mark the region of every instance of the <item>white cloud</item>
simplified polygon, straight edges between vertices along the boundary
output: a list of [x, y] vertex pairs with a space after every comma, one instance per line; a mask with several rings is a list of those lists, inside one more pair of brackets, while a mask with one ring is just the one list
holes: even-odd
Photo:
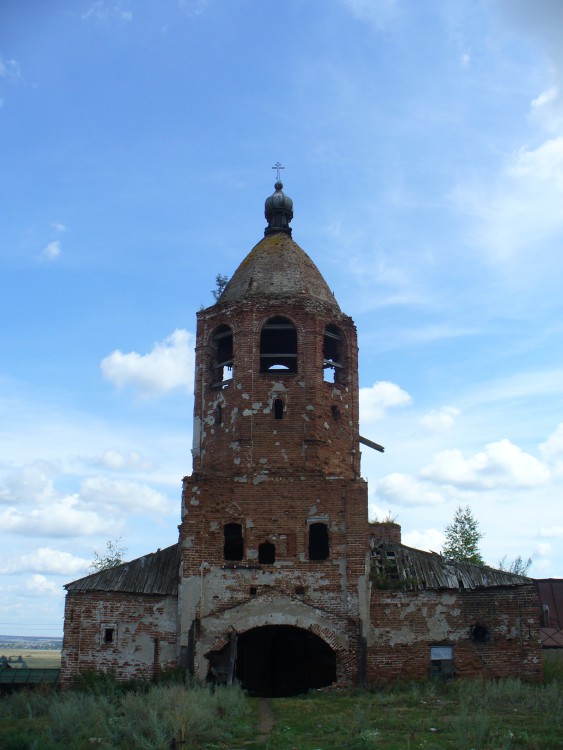
[[514, 488], [531, 488], [544, 484], [550, 477], [549, 469], [534, 457], [526, 453], [507, 439], [485, 445], [485, 449], [466, 460], [458, 449], [443, 451], [435, 455], [433, 463], [421, 470], [420, 475], [424, 478], [436, 482], [464, 488], [477, 489]]
[[418, 549], [436, 552], [440, 552], [445, 540], [444, 533], [436, 529], [426, 529], [423, 531], [413, 530], [402, 535], [402, 540], [405, 545]]
[[21, 74], [19, 65], [17, 61], [13, 59], [5, 59], [0, 56], [0, 77], [9, 80], [13, 80], [19, 78]]
[[360, 408], [360, 416], [362, 423], [368, 423], [377, 421], [383, 419], [386, 415], [387, 410], [393, 407], [409, 405], [412, 401], [411, 396], [397, 385], [393, 383], [385, 381], [379, 381], [368, 388], [360, 388], [359, 396]]
[[35, 574], [26, 580], [25, 586], [27, 590], [35, 594], [49, 594], [59, 596], [63, 596], [63, 590], [61, 586], [50, 581], [44, 576], [40, 574]]
[[420, 482], [409, 475], [396, 472], [384, 477], [376, 483], [376, 499], [393, 504], [408, 506], [432, 506], [444, 503], [444, 497], [436, 490]]
[[8, 573], [27, 572], [57, 574], [70, 576], [80, 572], [87, 572], [92, 561], [77, 557], [67, 552], [45, 547], [41, 547], [32, 553], [11, 559], [5, 562], [0, 560], [0, 573]]
[[42, 250], [41, 253], [41, 258], [47, 261], [53, 261], [60, 257], [62, 251], [61, 250], [60, 241], [59, 240], [49, 242]]
[[559, 526], [555, 525], [550, 527], [542, 527], [538, 533], [540, 537], [555, 538], [563, 538], [563, 526]]
[[61, 222], [53, 222], [51, 226], [56, 232], [63, 233], [67, 231], [67, 227]]
[[11, 533], [29, 535], [35, 535], [41, 537], [59, 537], [93, 535], [116, 535], [121, 531], [122, 523], [114, 519], [108, 518], [107, 514], [102, 515], [93, 511], [80, 509], [77, 496], [68, 496], [46, 506], [29, 510], [21, 511], [13, 507], [9, 507], [0, 512], [0, 526], [4, 533]]
[[193, 384], [194, 354], [195, 338], [189, 331], [178, 329], [162, 342], [157, 342], [150, 353], [142, 356], [136, 352], [123, 353], [118, 349], [102, 360], [101, 367], [103, 376], [120, 388], [130, 386], [138, 390], [141, 395], [147, 397], [161, 395], [176, 388], [180, 388], [191, 391]]
[[460, 413], [459, 409], [455, 407], [444, 406], [437, 410], [433, 410], [419, 419], [419, 424], [423, 427], [433, 432], [445, 432], [451, 430], [457, 417]]
[[45, 461], [36, 461], [20, 468], [4, 478], [4, 487], [0, 487], [0, 501], [12, 504], [36, 503], [43, 504], [50, 503], [56, 499], [53, 477], [59, 472], [54, 465]]
[[99, 456], [85, 459], [87, 463], [98, 466], [114, 470], [119, 470], [138, 469], [146, 471], [150, 471], [154, 468], [153, 464], [146, 460], [136, 451], [131, 451], [124, 453], [114, 448], [107, 449]]
[[93, 20], [99, 23], [104, 23], [112, 20], [116, 20], [122, 22], [129, 22], [133, 19], [133, 14], [130, 7], [130, 0], [95, 0], [90, 6], [80, 17], [84, 20]]
[[560, 423], [556, 429], [548, 438], [544, 443], [540, 444], [539, 449], [545, 461], [549, 462], [555, 475], [559, 477], [563, 477], [563, 423]]
[[178, 507], [170, 502], [165, 496], [148, 486], [136, 482], [113, 480], [106, 477], [92, 477], [84, 480], [81, 485], [80, 492], [81, 501], [87, 506], [98, 508], [122, 508], [131, 513], [142, 511], [147, 511], [153, 513], [172, 513]]
[[563, 137], [560, 136], [546, 141], [533, 150], [524, 145], [512, 156], [499, 176], [488, 185], [479, 183], [459, 187], [454, 193], [454, 200], [462, 211], [471, 214], [475, 222], [472, 239], [487, 255], [489, 261], [503, 264], [522, 253], [536, 253], [538, 245], [541, 241], [551, 237], [563, 228], [563, 214], [561, 207], [563, 196]]
[[538, 109], [548, 104], [557, 99], [558, 95], [558, 89], [556, 86], [552, 86], [544, 91], [535, 99], [531, 101], [531, 105], [532, 109]]
[[208, 4], [208, 0], [179, 0], [179, 6], [181, 10], [185, 13], [190, 16], [196, 16], [202, 14], [206, 9]]
[[[507, 171], [508, 175], [521, 181], [522, 186], [529, 186], [531, 181], [538, 185], [545, 184], [559, 192], [563, 191], [563, 136], [547, 140], [534, 150], [530, 150], [527, 146], [522, 147], [508, 166]], [[563, 221], [559, 216], [559, 222]]]
[[342, 0], [343, 4], [350, 10], [355, 17], [373, 23], [378, 27], [382, 27], [398, 13], [398, 5], [397, 0]]

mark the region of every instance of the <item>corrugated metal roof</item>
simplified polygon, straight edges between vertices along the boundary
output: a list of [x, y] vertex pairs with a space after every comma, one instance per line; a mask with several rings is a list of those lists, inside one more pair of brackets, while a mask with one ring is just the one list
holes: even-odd
[[563, 628], [563, 579], [547, 578], [549, 579], [536, 579], [535, 581], [540, 601], [542, 608], [547, 607], [547, 618], [545, 623], [546, 627], [557, 628]]
[[377, 588], [398, 588], [414, 590], [439, 589], [471, 589], [525, 585], [533, 582], [529, 578], [493, 568], [448, 560], [436, 553], [426, 552], [392, 542], [374, 541], [372, 548], [372, 581]]
[[180, 549], [178, 543], [167, 548], [99, 572], [66, 584], [65, 588], [70, 592], [89, 591], [107, 591], [144, 594], [177, 595], [180, 559]]

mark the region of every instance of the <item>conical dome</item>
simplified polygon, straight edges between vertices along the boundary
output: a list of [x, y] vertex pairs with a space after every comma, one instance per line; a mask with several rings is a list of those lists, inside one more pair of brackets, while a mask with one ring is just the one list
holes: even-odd
[[242, 262], [227, 285], [220, 298], [221, 302], [239, 301], [246, 298], [265, 297], [277, 297], [310, 298], [326, 302], [339, 309], [335, 298], [318, 269], [309, 256], [286, 233], [276, 233], [265, 237], [255, 246]]
[[293, 201], [282, 192], [283, 184], [278, 180], [275, 184], [275, 193], [267, 198], [265, 204], [265, 215], [269, 223], [265, 231], [265, 236], [250, 252], [242, 262], [225, 288], [220, 298], [220, 302], [231, 302], [249, 298], [266, 297], [291, 297], [297, 299], [311, 298], [329, 304], [339, 311], [337, 302], [317, 267], [308, 255], [292, 239], [289, 223], [293, 217]]

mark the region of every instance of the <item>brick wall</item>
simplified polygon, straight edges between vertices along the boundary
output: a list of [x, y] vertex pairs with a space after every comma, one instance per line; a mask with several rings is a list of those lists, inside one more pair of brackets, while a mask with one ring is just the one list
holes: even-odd
[[[541, 679], [541, 658], [536, 594], [533, 585], [529, 586], [452, 591], [404, 592], [372, 589], [371, 608], [371, 625], [368, 642], [368, 680], [372, 683], [385, 683], [400, 679], [421, 679], [430, 676], [430, 647], [440, 645], [452, 646], [455, 675], [462, 677], [483, 677], [487, 678], [516, 677], [528, 679]], [[487, 635], [482, 641], [471, 637], [476, 625], [485, 628], [478, 635]]]
[[[152, 678], [158, 671], [173, 668], [177, 665], [177, 598], [98, 591], [75, 593], [69, 592], [66, 598], [61, 680], [62, 686], [68, 686], [79, 673], [90, 670], [112, 672], [120, 680]], [[107, 640], [109, 630], [113, 631], [111, 640]]]

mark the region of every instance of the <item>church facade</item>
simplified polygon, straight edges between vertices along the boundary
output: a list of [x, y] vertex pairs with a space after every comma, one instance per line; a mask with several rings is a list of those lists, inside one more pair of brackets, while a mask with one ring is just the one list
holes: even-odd
[[83, 670], [113, 670], [119, 678], [151, 678], [166, 669], [182, 668], [198, 679], [230, 684], [235, 679], [253, 693], [284, 696], [320, 687], [363, 685], [434, 675], [538, 678], [541, 674], [538, 598], [532, 580], [493, 569], [457, 563], [402, 545], [398, 524], [368, 523], [367, 485], [360, 472], [360, 445], [381, 448], [359, 434], [358, 346], [355, 324], [341, 309], [313, 261], [292, 239], [293, 204], [278, 181], [264, 208], [268, 222], [264, 238], [248, 253], [214, 305], [198, 312], [192, 474], [184, 479], [178, 544], [166, 549], [67, 584], [62, 680], [67, 685]]

